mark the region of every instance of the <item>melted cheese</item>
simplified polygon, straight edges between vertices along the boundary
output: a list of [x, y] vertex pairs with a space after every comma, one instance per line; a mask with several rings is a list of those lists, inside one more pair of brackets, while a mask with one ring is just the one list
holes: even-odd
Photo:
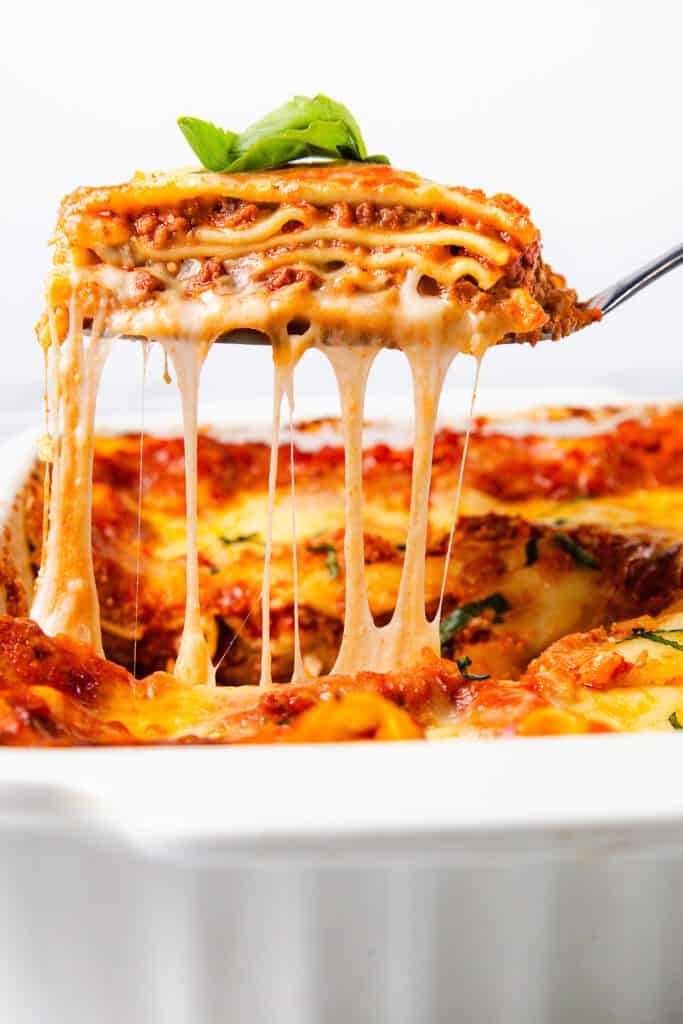
[[478, 390], [483, 354], [477, 360], [466, 424], [465, 436], [456, 487], [454, 507], [449, 534], [436, 619], [440, 620], [442, 612], [444, 599], [448, 580], [448, 572], [452, 554], [455, 534], [459, 520], [464, 479], [464, 475], [473, 423], [475, 404]]
[[289, 336], [285, 335], [273, 349], [274, 363], [273, 398], [266, 527], [263, 578], [261, 591], [262, 611], [262, 645], [260, 686], [272, 685], [272, 661], [270, 623], [270, 589], [273, 531], [277, 477], [282, 400], [287, 397], [290, 420], [290, 471], [293, 574], [295, 613], [295, 649], [294, 678], [301, 678], [305, 675], [302, 662], [298, 626], [298, 610], [299, 594], [296, 549], [295, 481], [294, 476], [292, 419], [294, 406], [293, 379], [294, 369], [304, 348], [295, 344]]
[[[344, 634], [335, 672], [351, 673], [363, 670], [387, 671], [416, 663], [424, 650], [439, 651], [438, 616], [430, 621], [425, 614], [425, 577], [431, 460], [439, 397], [448, 367], [459, 349], [480, 355], [501, 336], [470, 313], [457, 333], [433, 324], [445, 319], [445, 305], [439, 297], [419, 295], [415, 274], [410, 271], [401, 291], [402, 313], [427, 332], [427, 339], [402, 346], [408, 359], [413, 381], [415, 434], [413, 472], [405, 556], [393, 618], [384, 628], [375, 626], [368, 600], [364, 558], [362, 495], [362, 423], [366, 381], [379, 345], [328, 347], [326, 333], [313, 323], [301, 337], [292, 339], [282, 330], [276, 345], [272, 440], [262, 601], [262, 644], [261, 685], [271, 683], [270, 612], [270, 569], [281, 401], [287, 397], [291, 425], [294, 405], [293, 372], [301, 353], [314, 344], [331, 360], [339, 387], [345, 434], [346, 483], [345, 580], [346, 592]], [[186, 497], [186, 595], [185, 622], [175, 668], [176, 677], [187, 685], [213, 685], [215, 674], [201, 620], [197, 541], [197, 402], [200, 372], [211, 343], [192, 335], [196, 306], [187, 300], [181, 326], [191, 333], [182, 340], [163, 340], [164, 354], [173, 364], [182, 401], [185, 451]], [[88, 589], [59, 564], [54, 569], [55, 551], [64, 551], [63, 538], [69, 531], [67, 508], [59, 501], [64, 492], [62, 462], [78, 445], [78, 432], [65, 414], [54, 474], [56, 488], [52, 514], [56, 527], [48, 541], [45, 573], [50, 589], [40, 580], [34, 611], [47, 632], [64, 631], [100, 644], [94, 581]], [[72, 504], [89, 512], [89, 498], [79, 500], [91, 473], [94, 405], [98, 376], [86, 375], [91, 384], [86, 401], [74, 401], [74, 388], [62, 372], [57, 378], [66, 410], [77, 409], [88, 418], [86, 430], [90, 437], [88, 473], [81, 472], [72, 485]], [[294, 460], [290, 447], [292, 544], [295, 623], [294, 680], [301, 681], [306, 675], [301, 655], [298, 618], [299, 596], [296, 539]], [[79, 352], [82, 341], [79, 314], [72, 303], [70, 334], [60, 353], [60, 366]], [[90, 536], [84, 532], [69, 547], [70, 557], [91, 568], [85, 579], [92, 579]], [[83, 623], [84, 611], [75, 606], [67, 618], [62, 591], [59, 578], [69, 581], [65, 593], [88, 594], [88, 620]], [[89, 351], [99, 351], [99, 336], [94, 327]], [[49, 607], [49, 595], [57, 594], [58, 612]]]
[[[142, 372], [140, 406], [140, 426], [138, 456], [138, 484], [137, 509], [136, 554], [135, 591], [135, 606], [133, 635], [133, 658], [132, 675], [136, 676], [137, 662], [137, 645], [139, 637], [139, 612], [140, 582], [142, 558], [142, 524], [143, 502], [143, 469], [145, 422], [145, 389], [149, 357], [150, 345], [149, 341], [141, 341], [142, 359]], [[111, 630], [111, 622], [108, 626]]]
[[[453, 344], [436, 336], [429, 341], [406, 349], [413, 379], [415, 432], [410, 505], [404, 560], [393, 617], [385, 627], [376, 626], [369, 607], [365, 566], [362, 483], [362, 432], [364, 399], [368, 375], [376, 352], [375, 348], [329, 350], [327, 354], [334, 368], [340, 393], [345, 453], [345, 613], [342, 643], [334, 669], [335, 674], [352, 674], [364, 670], [385, 672], [414, 665], [426, 650], [439, 654], [439, 614], [430, 621], [426, 615], [426, 571], [431, 465], [436, 419], [444, 379], [457, 350]], [[463, 449], [455, 518], [457, 514], [466, 449]], [[448, 571], [448, 558], [444, 567], [444, 580]]]
[[176, 678], [189, 685], [214, 685], [215, 674], [211, 661], [208, 645], [202, 629], [199, 589], [197, 534], [197, 420], [198, 393], [201, 370], [210, 346], [203, 342], [184, 340], [164, 343], [164, 348], [175, 370], [182, 403], [185, 461], [186, 515], [186, 592], [185, 623], [175, 667]]
[[100, 334], [105, 309], [101, 307], [93, 324], [89, 342], [85, 340], [78, 301], [74, 295], [71, 303], [69, 332], [63, 345], [53, 342], [53, 356], [55, 372], [55, 423], [62, 423], [55, 431], [48, 536], [31, 612], [32, 618], [49, 634], [63, 633], [91, 644], [98, 653], [102, 653], [98, 598], [93, 571], [91, 529], [92, 489], [92, 469], [94, 445], [94, 419], [97, 391], [109, 344]]

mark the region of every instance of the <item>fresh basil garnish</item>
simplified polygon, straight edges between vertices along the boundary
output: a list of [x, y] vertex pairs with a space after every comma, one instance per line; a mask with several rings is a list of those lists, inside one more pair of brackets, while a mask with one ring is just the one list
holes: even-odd
[[662, 644], [683, 652], [683, 644], [668, 638], [661, 634], [672, 633], [683, 633], [683, 629], [663, 629], [647, 630], [643, 627], [633, 627], [630, 636], [616, 642], [619, 643], [624, 643], [630, 640], [639, 638]]
[[600, 570], [601, 566], [594, 556], [577, 542], [568, 535], [564, 533], [558, 533], [554, 535], [554, 542], [571, 556], [578, 565], [594, 570]]
[[254, 541], [261, 538], [258, 532], [252, 532], [254, 533], [240, 534], [230, 537], [223, 535], [219, 535], [219, 540], [226, 546], [245, 542]]
[[525, 548], [525, 566], [529, 566], [535, 563], [538, 559], [538, 539], [535, 537], [531, 537], [527, 542]]
[[326, 553], [326, 567], [331, 578], [335, 579], [339, 576], [340, 568], [337, 553], [335, 546], [329, 543], [324, 543], [316, 545], [308, 545], [307, 550], [313, 553]]
[[443, 656], [448, 656], [451, 643], [455, 634], [466, 626], [472, 619], [481, 615], [484, 610], [491, 609], [495, 612], [494, 622], [502, 622], [502, 614], [510, 609], [509, 603], [501, 593], [496, 592], [480, 600], [469, 603], [457, 608], [441, 620], [440, 629], [441, 652]]
[[226, 130], [208, 121], [192, 117], [180, 117], [177, 122], [186, 139], [205, 168], [211, 171], [229, 173], [272, 169], [299, 160], [312, 157], [389, 164], [388, 157], [381, 155], [369, 156], [358, 124], [347, 107], [321, 94], [312, 98], [297, 96], [239, 133]]
[[463, 677], [467, 681], [478, 681], [485, 680], [490, 678], [490, 674], [476, 674], [470, 673], [466, 670], [472, 663], [468, 655], [456, 659], [456, 663]]
[[676, 710], [669, 716], [668, 720], [674, 729], [683, 729], [683, 725], [679, 721]]

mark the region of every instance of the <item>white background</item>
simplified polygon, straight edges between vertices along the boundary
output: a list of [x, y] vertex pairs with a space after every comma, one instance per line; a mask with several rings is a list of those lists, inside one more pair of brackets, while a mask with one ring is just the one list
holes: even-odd
[[[418, 2], [269, 3], [136, 3], [15, 3], [4, 19], [0, 61], [3, 160], [0, 172], [0, 211], [4, 369], [0, 432], [40, 420], [41, 360], [33, 335], [49, 253], [46, 247], [60, 196], [78, 185], [116, 182], [134, 171], [193, 163], [193, 158], [174, 122], [179, 114], [202, 116], [237, 130], [295, 93], [325, 92], [349, 105], [360, 121], [370, 150], [387, 152], [395, 164], [447, 182], [510, 192], [528, 204], [544, 235], [546, 256], [586, 296], [682, 239], [683, 223], [681, 196], [681, 17], [679, 3], [581, 2]], [[681, 394], [681, 329], [683, 271], [671, 275], [596, 327], [562, 343], [529, 350], [510, 346], [488, 354], [482, 386], [536, 391], [539, 399], [560, 388], [576, 402], [584, 385], [613, 386], [637, 394]], [[270, 352], [241, 349], [213, 351], [203, 378], [203, 398], [224, 401], [267, 395], [270, 384]], [[100, 407], [104, 412], [134, 410], [141, 400], [138, 348], [119, 343], [107, 369]], [[374, 369], [371, 387], [396, 393], [397, 412], [408, 403], [407, 379], [399, 355], [385, 354]], [[320, 356], [308, 354], [296, 382], [299, 396], [332, 394], [331, 377]], [[161, 383], [159, 362], [153, 362], [147, 386], [148, 409], [177, 408], [176, 390]], [[456, 386], [468, 377], [470, 359], [454, 368]]]

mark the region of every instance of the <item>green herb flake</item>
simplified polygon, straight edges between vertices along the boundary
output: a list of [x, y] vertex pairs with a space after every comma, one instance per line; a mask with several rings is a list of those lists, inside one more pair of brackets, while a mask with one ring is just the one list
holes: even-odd
[[662, 634], [673, 633], [683, 633], [683, 629], [663, 629], [647, 630], [643, 627], [633, 627], [630, 636], [617, 641], [617, 644], [628, 642], [633, 639], [643, 639], [671, 647], [679, 651], [683, 652], [683, 644], [668, 638]]
[[301, 159], [314, 157], [326, 159], [389, 164], [388, 157], [379, 154], [369, 155], [358, 124], [347, 107], [319, 93], [314, 97], [297, 96], [239, 133], [226, 130], [208, 121], [192, 117], [180, 117], [177, 123], [189, 144], [205, 168], [211, 171], [229, 173], [273, 169]]
[[338, 578], [340, 571], [340, 567], [335, 546], [329, 543], [324, 543], [315, 545], [308, 545], [307, 550], [313, 553], [324, 553], [326, 556], [325, 564], [331, 578], [334, 579]]
[[676, 710], [669, 716], [668, 720], [673, 728], [677, 730], [679, 729], [683, 729], [683, 724], [681, 724], [678, 718]]
[[219, 540], [226, 546], [260, 540], [260, 536], [258, 532], [251, 532], [253, 533], [240, 534], [230, 537], [223, 535], [219, 535]]
[[538, 561], [538, 539], [535, 537], [531, 537], [527, 542], [525, 548], [525, 566], [529, 566]]
[[214, 565], [210, 565], [209, 567], [208, 565], [208, 571], [211, 576], [215, 575], [219, 573], [219, 569], [218, 567]]
[[467, 656], [456, 658], [456, 663], [463, 677], [467, 681], [478, 681], [485, 680], [490, 678], [490, 674], [474, 674], [467, 671], [468, 667], [472, 664], [471, 659]]
[[395, 549], [400, 552], [405, 552], [406, 550], [406, 544], [404, 543], [400, 543], [395, 545]]
[[494, 622], [501, 622], [503, 613], [509, 610], [510, 606], [508, 602], [501, 593], [496, 592], [480, 600], [463, 605], [452, 612], [440, 621], [440, 630], [441, 652], [443, 656], [448, 656], [451, 643], [455, 634], [462, 629], [473, 619], [481, 615], [487, 608], [494, 612]]
[[574, 559], [575, 562], [580, 566], [594, 570], [600, 570], [601, 566], [594, 556], [581, 545], [565, 533], [557, 533], [554, 537], [555, 543]]

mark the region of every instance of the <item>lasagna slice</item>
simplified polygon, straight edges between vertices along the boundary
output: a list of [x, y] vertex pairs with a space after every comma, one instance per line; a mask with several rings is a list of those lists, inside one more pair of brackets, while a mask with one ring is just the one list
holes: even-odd
[[[79, 190], [63, 202], [57, 227], [54, 268], [48, 283], [48, 310], [38, 332], [53, 366], [52, 474], [48, 529], [32, 614], [48, 634], [63, 632], [102, 651], [99, 612], [91, 552], [91, 480], [95, 399], [110, 337], [160, 341], [173, 365], [182, 397], [184, 429], [186, 536], [184, 629], [174, 672], [188, 684], [212, 684], [216, 677], [201, 617], [197, 509], [197, 394], [201, 370], [211, 344], [219, 339], [261, 336], [272, 345], [275, 369], [272, 434], [261, 597], [262, 638], [261, 683], [272, 682], [270, 622], [271, 569], [281, 406], [285, 396], [292, 410], [294, 366], [307, 347], [320, 346], [332, 363], [340, 391], [345, 452], [344, 511], [345, 618], [334, 672], [350, 674], [367, 668], [382, 672], [414, 664], [426, 649], [438, 655], [441, 598], [431, 619], [425, 612], [429, 482], [438, 402], [445, 375], [456, 353], [482, 358], [489, 347], [505, 340], [534, 341], [543, 336], [559, 337], [600, 317], [598, 311], [586, 308], [542, 260], [539, 235], [524, 207], [511, 197], [441, 186], [380, 164], [336, 163], [253, 173], [221, 174], [190, 171], [137, 176], [124, 186]], [[404, 350], [413, 378], [415, 437], [405, 555], [391, 621], [380, 625], [374, 620], [367, 590], [363, 535], [362, 436], [365, 387], [375, 353], [386, 345]], [[297, 560], [293, 561], [294, 679], [306, 677], [300, 642]]]
[[[290, 334], [329, 343], [373, 342], [401, 346], [413, 341], [424, 342], [434, 330], [474, 354], [505, 336], [527, 341], [564, 335], [598, 318], [600, 312], [580, 306], [574, 292], [542, 261], [540, 238], [526, 208], [510, 196], [442, 186], [388, 166], [355, 163], [297, 166], [268, 172], [227, 174], [190, 171], [139, 175], [120, 187], [80, 189], [63, 200], [55, 240], [55, 263], [47, 292], [59, 339], [67, 337], [71, 296], [79, 295], [81, 317], [92, 322], [105, 301], [103, 333], [153, 339], [201, 339], [209, 342], [233, 331], [261, 331], [273, 345]], [[41, 338], [49, 344], [46, 320]]]

